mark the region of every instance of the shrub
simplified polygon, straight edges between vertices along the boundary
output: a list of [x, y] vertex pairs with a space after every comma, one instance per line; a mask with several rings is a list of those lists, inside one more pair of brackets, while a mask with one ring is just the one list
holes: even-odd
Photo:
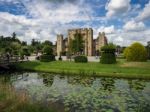
[[101, 50], [102, 54], [100, 59], [100, 63], [105, 64], [111, 64], [116, 63], [115, 49], [115, 46], [111, 44], [107, 45], [106, 45], [101, 48]]
[[40, 60], [40, 56], [36, 56], [35, 60], [36, 58], [36, 60]]
[[52, 50], [51, 46], [45, 45], [47, 46], [44, 46], [43, 50], [42, 50], [44, 54], [48, 55], [52, 55], [53, 53], [53, 48]]
[[145, 47], [141, 44], [137, 42], [134, 43], [130, 46], [126, 48], [124, 52], [124, 56], [126, 57], [127, 61], [146, 61], [147, 59], [147, 53]]
[[23, 55], [27, 56], [30, 56], [30, 53], [28, 48], [27, 47], [23, 47], [20, 52], [20, 56], [25, 56]]
[[55, 56], [53, 55], [41, 55], [40, 58], [41, 63], [42, 62], [46, 62], [55, 61]]
[[77, 56], [75, 57], [74, 58], [75, 62], [87, 63], [88, 61], [87, 57], [85, 56]]
[[63, 61], [62, 60], [61, 54], [58, 59], [59, 61]]

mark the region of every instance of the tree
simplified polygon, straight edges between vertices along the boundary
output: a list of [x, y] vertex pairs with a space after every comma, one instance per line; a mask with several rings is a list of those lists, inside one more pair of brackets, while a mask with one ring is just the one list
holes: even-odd
[[147, 46], [146, 47], [147, 49], [148, 59], [150, 59], [150, 40], [148, 43], [147, 41]]
[[33, 50], [37, 55], [39, 51], [42, 50], [42, 44], [38, 41], [37, 41], [34, 39], [32, 39], [31, 44], [32, 48], [33, 46]]
[[125, 49], [124, 52], [124, 56], [126, 57], [127, 61], [146, 61], [147, 59], [147, 53], [145, 47], [140, 43], [136, 42], [134, 43], [130, 46]]
[[40, 57], [40, 61], [45, 62], [55, 61], [55, 55], [53, 55], [53, 51], [52, 47], [47, 45], [47, 46], [44, 47], [42, 51], [43, 51], [43, 53]]
[[21, 44], [23, 46], [27, 46], [27, 42], [26, 41], [22, 41]]
[[4, 48], [4, 53], [8, 53], [11, 54], [13, 50], [12, 49], [11, 47], [8, 47]]
[[30, 52], [28, 48], [29, 47], [24, 46], [26, 47], [22, 47], [20, 53], [21, 57], [22, 56], [26, 55], [24, 56], [30, 56]]
[[46, 40], [41, 44], [44, 46], [48, 45], [51, 46], [54, 44], [50, 41]]
[[48, 55], [52, 55], [53, 54], [53, 50], [52, 47], [47, 45], [47, 46], [44, 47], [42, 51], [43, 51], [44, 54]]
[[20, 47], [21, 49], [21, 44], [17, 42], [12, 42], [10, 45], [10, 46], [12, 49], [12, 54], [14, 55], [18, 55], [19, 53]]
[[84, 46], [83, 42], [82, 35], [77, 33], [77, 35], [76, 33], [73, 40], [71, 40], [70, 44], [71, 52], [73, 52], [75, 54], [83, 52]]
[[13, 40], [16, 40], [16, 34], [17, 33], [13, 32], [12, 37]]

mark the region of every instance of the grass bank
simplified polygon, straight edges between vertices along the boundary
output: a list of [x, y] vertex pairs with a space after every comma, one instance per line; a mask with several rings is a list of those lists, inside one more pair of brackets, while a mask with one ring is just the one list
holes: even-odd
[[117, 63], [118, 64], [101, 64], [97, 62], [80, 63], [76, 63], [67, 61], [60, 61], [48, 62], [48, 63], [36, 61], [27, 62], [16, 64], [17, 68], [23, 70], [28, 70], [41, 72], [58, 73], [70, 75], [78, 75], [95, 76], [102, 76], [109, 77], [126, 78], [135, 78], [150, 79], [150, 61], [146, 62], [126, 62], [125, 60], [119, 59]]

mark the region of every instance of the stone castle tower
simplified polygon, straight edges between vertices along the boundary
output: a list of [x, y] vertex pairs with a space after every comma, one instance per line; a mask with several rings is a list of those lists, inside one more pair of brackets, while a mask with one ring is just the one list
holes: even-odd
[[100, 31], [97, 38], [96, 50], [100, 50], [102, 46], [106, 45], [107, 43], [107, 39], [104, 32], [101, 33]]
[[60, 57], [60, 55], [63, 50], [63, 35], [59, 34], [58, 36], [57, 34], [57, 55], [59, 55]]
[[74, 39], [75, 35], [77, 34], [81, 34], [82, 38], [83, 36], [84, 45], [85, 47], [83, 53], [84, 51], [84, 55], [89, 56], [93, 56], [95, 55], [95, 51], [98, 50], [100, 50], [101, 47], [107, 44], [107, 38], [105, 37], [105, 33], [99, 33], [98, 37], [96, 38], [98, 39], [93, 40], [93, 29], [91, 28], [87, 29], [89, 28], [85, 28], [81, 29], [69, 29], [68, 31], [68, 35], [66, 39], [63, 39], [63, 35], [59, 34], [61, 35], [57, 35], [57, 54], [59, 57], [60, 53], [64, 52], [68, 52], [69, 50], [69, 45], [71, 40]]

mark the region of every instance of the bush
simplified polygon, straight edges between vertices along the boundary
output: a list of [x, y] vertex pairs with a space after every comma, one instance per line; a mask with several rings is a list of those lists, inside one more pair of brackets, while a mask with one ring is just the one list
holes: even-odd
[[116, 63], [116, 60], [115, 53], [106, 52], [102, 52], [102, 57], [101, 55], [100, 62], [103, 64], [111, 64]]
[[100, 63], [105, 64], [111, 64], [116, 63], [115, 49], [115, 46], [111, 44], [110, 45], [106, 45], [101, 48], [101, 54], [102, 54], [100, 59]]
[[85, 56], [77, 56], [75, 57], [74, 58], [75, 62], [87, 63], [88, 61], [87, 57]]
[[60, 61], [62, 61], [62, 57], [60, 55], [58, 59]]
[[41, 55], [40, 58], [41, 63], [42, 62], [46, 62], [55, 61], [55, 56], [53, 55]]
[[52, 55], [53, 53], [53, 48], [52, 50], [51, 46], [45, 45], [47, 46], [44, 46], [43, 50], [42, 50], [44, 54], [48, 55]]
[[36, 58], [36, 60], [40, 60], [40, 56], [36, 56], [35, 60]]
[[26, 56], [30, 56], [30, 53], [28, 48], [24, 47], [23, 47], [20, 52], [20, 56], [24, 56], [25, 55]]
[[134, 43], [130, 46], [126, 48], [124, 52], [124, 56], [126, 57], [127, 61], [146, 61], [147, 59], [147, 53], [145, 47], [141, 44], [137, 42]]

